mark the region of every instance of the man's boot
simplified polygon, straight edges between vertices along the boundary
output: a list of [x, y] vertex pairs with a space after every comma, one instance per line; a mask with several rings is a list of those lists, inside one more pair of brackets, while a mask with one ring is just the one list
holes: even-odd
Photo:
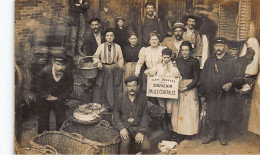
[[209, 129], [208, 134], [202, 141], [202, 144], [209, 144], [210, 142], [215, 140], [215, 136], [216, 132], [217, 122], [215, 121], [211, 121], [209, 125]]
[[221, 145], [227, 145], [228, 144], [227, 137], [227, 126], [228, 128], [227, 123], [226, 121], [221, 121], [219, 125], [219, 141]]

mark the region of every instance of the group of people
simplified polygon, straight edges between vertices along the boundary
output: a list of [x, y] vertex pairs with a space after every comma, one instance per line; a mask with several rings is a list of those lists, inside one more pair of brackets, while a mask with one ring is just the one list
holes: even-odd
[[[124, 26], [124, 19], [120, 17], [116, 19], [117, 29], [107, 29], [103, 34], [101, 28], [101, 22], [99, 18], [93, 18], [89, 22], [91, 29], [78, 36], [77, 50], [79, 55], [84, 56], [93, 56], [93, 62], [100, 70], [93, 86], [93, 102], [107, 105], [113, 113], [113, 126], [120, 132], [121, 140], [120, 153], [125, 154], [129, 153], [129, 147], [131, 139], [141, 145], [141, 152], [146, 153], [150, 147], [150, 143], [147, 135], [150, 118], [147, 102], [148, 100], [163, 107], [167, 113], [168, 129], [174, 140], [179, 142], [185, 139], [192, 139], [192, 136], [198, 134], [199, 128], [199, 121], [200, 105], [207, 104], [207, 112], [210, 123], [208, 132], [202, 143], [207, 144], [216, 139], [217, 131], [220, 145], [228, 145], [228, 125], [231, 120], [241, 114], [241, 108], [239, 114], [233, 115], [237, 110], [235, 89], [242, 85], [244, 80], [246, 67], [253, 59], [255, 51], [248, 47], [246, 56], [242, 57], [238, 57], [238, 53], [239, 43], [234, 41], [227, 41], [227, 38], [219, 37], [215, 38], [212, 43], [213, 47], [213, 51], [209, 54], [207, 37], [198, 33], [195, 29], [197, 19], [196, 15], [190, 15], [186, 16], [186, 25], [180, 22], [167, 23], [169, 28], [163, 35], [160, 25], [160, 21], [154, 14], [154, 5], [148, 1], [145, 6], [146, 14], [141, 34], [132, 31], [128, 32]], [[61, 53], [57, 52], [53, 52], [52, 64], [45, 67], [38, 73], [36, 89], [39, 98], [41, 109], [38, 132], [40, 133], [45, 130], [49, 130], [48, 123], [50, 109], [54, 109], [56, 116], [57, 124], [57, 128], [60, 127], [65, 118], [64, 101], [73, 90], [73, 76], [71, 72], [69, 63], [72, 58], [67, 52]], [[152, 77], [156, 75], [171, 77], [179, 79], [179, 94], [178, 99], [162, 98], [154, 98], [145, 96], [148, 76]], [[78, 18], [77, 23], [82, 25], [81, 21], [85, 21], [84, 13], [80, 12], [89, 8], [89, 4], [88, 0], [83, 0], [76, 3], [72, 0], [70, 9], [77, 14]], [[228, 44], [229, 50], [225, 49]], [[75, 31], [75, 24], [72, 30]]]

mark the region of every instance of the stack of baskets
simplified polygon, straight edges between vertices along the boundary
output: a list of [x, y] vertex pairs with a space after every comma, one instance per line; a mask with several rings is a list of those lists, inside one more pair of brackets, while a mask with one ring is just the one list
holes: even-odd
[[75, 134], [79, 135], [83, 142], [90, 145], [94, 145], [98, 146], [99, 150], [99, 154], [118, 154], [119, 150], [120, 136], [117, 130], [110, 126], [109, 123], [104, 120], [102, 120], [97, 124], [82, 124], [74, 122], [70, 120], [66, 120], [60, 129], [60, 131], [64, 133]]

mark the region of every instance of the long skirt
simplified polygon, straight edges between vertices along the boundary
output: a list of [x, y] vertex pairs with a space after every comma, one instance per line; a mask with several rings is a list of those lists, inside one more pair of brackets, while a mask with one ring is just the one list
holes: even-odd
[[179, 97], [178, 106], [173, 106], [172, 119], [171, 117], [172, 127], [173, 131], [177, 132], [178, 134], [187, 135], [193, 135], [198, 133], [199, 119], [199, 102], [198, 97], [197, 88], [193, 88], [193, 89], [187, 91], [181, 92], [179, 92]]
[[111, 108], [113, 108], [115, 104], [117, 96], [121, 93], [123, 92], [122, 81], [123, 74], [121, 69], [115, 64], [111, 64], [113, 65], [103, 65], [103, 69], [99, 71], [94, 87], [93, 96], [93, 102], [107, 105]]
[[129, 62], [125, 64], [125, 71], [123, 77], [123, 90], [125, 93], [127, 89], [124, 81], [125, 81], [126, 78], [132, 75], [134, 75], [136, 66], [136, 62]]
[[250, 131], [256, 134], [260, 135], [260, 74], [259, 72], [255, 85], [254, 93], [253, 94], [253, 98], [251, 104], [249, 120], [248, 127], [248, 131]]

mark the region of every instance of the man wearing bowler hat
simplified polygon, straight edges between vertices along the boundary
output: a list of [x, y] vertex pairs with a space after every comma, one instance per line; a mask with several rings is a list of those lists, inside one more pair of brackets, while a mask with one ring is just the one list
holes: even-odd
[[49, 125], [50, 111], [53, 110], [55, 114], [56, 120], [56, 129], [58, 130], [61, 126], [65, 119], [65, 106], [64, 102], [69, 96], [73, 90], [73, 82], [74, 82], [72, 74], [68, 67], [70, 62], [72, 58], [62, 49], [54, 49], [50, 51], [52, 58], [51, 64], [45, 67], [38, 73], [37, 77], [36, 88], [37, 102], [39, 109], [39, 118], [38, 133], [42, 133], [44, 131], [49, 131]]
[[124, 25], [125, 19], [124, 19], [121, 17], [117, 17], [115, 21], [116, 22], [115, 33], [115, 38], [114, 42], [118, 44], [122, 49], [127, 45], [129, 44], [128, 39], [128, 31], [126, 26]]
[[187, 29], [185, 28], [183, 23], [177, 22], [179, 23], [175, 23], [173, 27], [173, 35], [174, 36], [165, 38], [161, 44], [161, 46], [165, 46], [173, 51], [173, 53], [172, 58], [177, 57], [181, 57], [180, 48], [181, 43], [184, 41], [183, 38], [183, 34]]
[[221, 145], [228, 145], [228, 124], [232, 121], [233, 113], [236, 107], [234, 107], [235, 103], [235, 94], [234, 87], [241, 81], [239, 78], [240, 77], [235, 67], [235, 60], [229, 54], [225, 52], [225, 47], [227, 40], [222, 37], [218, 37], [213, 40], [213, 46], [214, 52], [206, 61], [203, 69], [201, 74], [200, 83], [201, 104], [207, 103], [207, 111], [208, 117], [210, 124], [207, 136], [203, 139], [202, 143], [207, 144], [214, 140], [218, 131], [218, 135], [219, 141]]

